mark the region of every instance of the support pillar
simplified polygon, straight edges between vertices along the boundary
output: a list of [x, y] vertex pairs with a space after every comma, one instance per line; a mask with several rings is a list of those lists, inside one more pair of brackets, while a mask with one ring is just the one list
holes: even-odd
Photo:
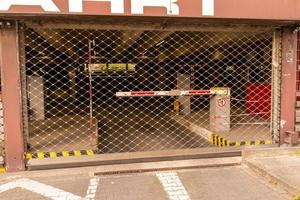
[[[191, 76], [187, 74], [183, 74], [179, 73], [177, 75], [177, 89], [180, 90], [191, 90]], [[179, 96], [178, 99], [180, 103], [180, 114], [187, 115], [191, 113], [191, 96]]]
[[8, 21], [0, 21], [0, 59], [2, 90], [3, 110], [5, 141], [5, 162], [7, 171], [20, 171], [25, 169], [24, 149], [23, 126], [22, 108], [21, 87], [21, 83], [19, 49], [19, 43], [17, 23]]
[[296, 97], [296, 83], [297, 53], [297, 33], [292, 29], [284, 29], [282, 36], [282, 63], [281, 86], [281, 104], [280, 127], [280, 144], [284, 144], [285, 136], [287, 131], [294, 131], [295, 127], [295, 119]]
[[211, 96], [210, 99], [210, 130], [216, 133], [227, 132], [229, 132], [231, 127], [230, 122], [230, 111], [231, 107], [230, 94], [230, 88], [213, 88], [210, 90], [217, 90], [221, 89], [223, 90], [227, 90], [227, 94], [216, 94]]

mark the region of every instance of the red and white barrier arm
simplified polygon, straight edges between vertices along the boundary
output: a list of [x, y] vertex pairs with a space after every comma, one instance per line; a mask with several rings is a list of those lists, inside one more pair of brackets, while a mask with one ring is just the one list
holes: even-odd
[[168, 91], [134, 91], [130, 92], [117, 92], [116, 95], [118, 97], [138, 97], [155, 96], [170, 96]]
[[181, 96], [189, 96], [204, 95], [216, 95], [214, 94], [222, 95], [226, 95], [228, 94], [228, 90], [187, 90], [185, 91], [181, 91]]
[[173, 90], [171, 91], [140, 91], [122, 92], [117, 92], [116, 95], [118, 97], [135, 97], [160, 96], [188, 96], [207, 95], [212, 95], [217, 94], [222, 95], [226, 95], [228, 94], [228, 90], [189, 90], [183, 91], [177, 90]]
[[181, 96], [185, 96], [200, 95], [208, 95], [212, 94], [211, 91], [212, 90], [187, 90], [185, 91], [181, 91]]

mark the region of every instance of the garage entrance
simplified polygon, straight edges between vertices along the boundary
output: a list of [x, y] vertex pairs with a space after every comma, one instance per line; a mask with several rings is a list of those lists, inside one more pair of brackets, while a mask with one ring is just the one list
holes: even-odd
[[160, 30], [124, 30], [115, 28], [110, 30], [31, 28], [26, 27], [24, 31], [24, 60], [25, 64], [24, 79], [27, 118], [26, 141], [29, 152], [55, 152], [79, 150], [93, 150], [100, 154], [109, 153], [135, 152], [212, 147], [269, 144], [273, 142], [274, 130], [271, 125], [272, 105], [272, 32], [238, 31], [232, 32]]

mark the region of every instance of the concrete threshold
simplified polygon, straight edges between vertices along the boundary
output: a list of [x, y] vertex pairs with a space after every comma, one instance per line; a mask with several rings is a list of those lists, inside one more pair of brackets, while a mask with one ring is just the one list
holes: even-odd
[[81, 167], [94, 166], [113, 165], [139, 163], [155, 162], [183, 160], [188, 160], [210, 158], [232, 157], [241, 156], [241, 149], [232, 147], [234, 148], [208, 148], [185, 150], [175, 150], [161, 151], [149, 152], [127, 153], [123, 153], [103, 154], [91, 156], [69, 157], [50, 158], [36, 159], [31, 159], [27, 161], [27, 166], [28, 170], [36, 170], [55, 169], [62, 168]]
[[271, 183], [279, 186], [292, 195], [295, 195], [300, 192], [300, 182], [298, 170], [300, 169], [300, 148], [298, 147], [295, 148], [291, 147], [286, 147], [282, 148], [277, 148], [255, 149], [243, 149], [242, 163], [245, 164], [255, 173], [269, 181]]
[[300, 192], [295, 186], [290, 184], [286, 181], [283, 180], [275, 175], [276, 174], [269, 173], [269, 171], [258, 165], [257, 165], [250, 161], [243, 161], [243, 163], [247, 165], [253, 172], [260, 176], [264, 178], [272, 184], [277, 185], [286, 191], [291, 195], [293, 196]]
[[274, 147], [270, 148], [268, 147], [266, 148], [255, 148], [249, 149], [251, 148], [245, 149], [243, 149], [242, 154], [242, 156], [244, 160], [252, 158], [267, 157], [286, 156], [300, 155], [300, 148], [298, 147]]
[[240, 165], [242, 161], [242, 157], [227, 157], [225, 158], [215, 158], [193, 159], [189, 160], [167, 161], [154, 162], [142, 163], [137, 163], [117, 165], [112, 165], [97, 167], [96, 170], [95, 175], [104, 175], [119, 174], [138, 173], [158, 171], [165, 171], [185, 169], [209, 168], [214, 167], [222, 167]]

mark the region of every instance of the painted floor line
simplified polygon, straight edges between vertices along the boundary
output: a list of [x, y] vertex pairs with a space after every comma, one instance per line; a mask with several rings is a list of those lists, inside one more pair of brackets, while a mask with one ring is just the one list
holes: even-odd
[[25, 178], [21, 179], [18, 179], [18, 180], [7, 183], [0, 186], [0, 193], [16, 188], [22, 188], [32, 192], [36, 193], [53, 200], [80, 200], [83, 198], [81, 197], [73, 194], [54, 187], [35, 181]]
[[97, 177], [93, 178], [91, 178], [90, 181], [84, 200], [94, 200], [96, 195], [97, 189], [99, 182], [100, 179]]
[[178, 173], [172, 172], [168, 172], [166, 173], [157, 173], [156, 175], [160, 181], [166, 193], [167, 193], [170, 200], [190, 200], [190, 198], [185, 188], [177, 174]]
[[21, 188], [25, 189], [34, 193], [36, 193], [53, 200], [94, 200], [96, 195], [97, 189], [99, 182], [99, 178], [94, 177], [90, 179], [86, 194], [87, 195], [83, 198], [74, 194], [65, 191], [54, 187], [49, 185], [44, 184], [37, 181], [31, 180], [27, 178], [24, 178], [9, 182], [0, 186], [0, 193], [2, 193], [11, 190], [15, 188]]

